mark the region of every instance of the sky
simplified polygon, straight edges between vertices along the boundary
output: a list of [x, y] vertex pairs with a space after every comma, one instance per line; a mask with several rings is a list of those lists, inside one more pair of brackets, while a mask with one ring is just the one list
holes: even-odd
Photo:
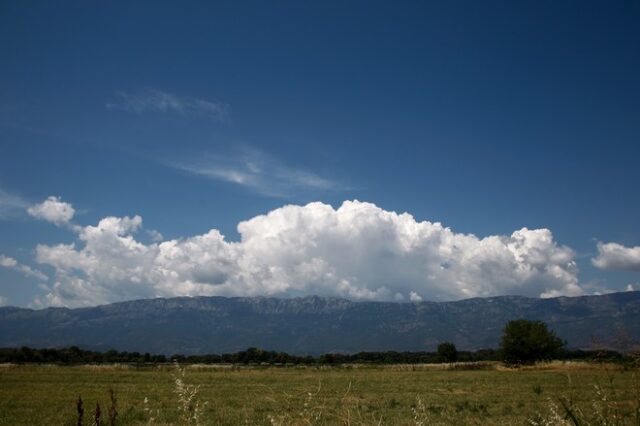
[[359, 300], [438, 301], [511, 294], [535, 297], [574, 296], [640, 289], [640, 25], [640, 3], [632, 1], [410, 2], [320, 2], [0, 1], [0, 304], [30, 307], [95, 305], [139, 298], [208, 295], [296, 297], [314, 294]]

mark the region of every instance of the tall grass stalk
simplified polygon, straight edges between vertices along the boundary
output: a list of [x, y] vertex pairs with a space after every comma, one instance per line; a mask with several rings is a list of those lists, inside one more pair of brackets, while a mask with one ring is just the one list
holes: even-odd
[[594, 385], [593, 398], [589, 404], [578, 405], [571, 396], [560, 397], [557, 401], [549, 399], [545, 411], [527, 420], [531, 426], [623, 426], [640, 425], [640, 391], [637, 372], [634, 376], [635, 386], [635, 396], [633, 405], [620, 403], [614, 381], [610, 378], [608, 387], [605, 388], [598, 384]]
[[185, 425], [201, 425], [202, 417], [204, 408], [208, 402], [201, 402], [198, 396], [199, 386], [185, 383], [185, 379], [186, 369], [175, 363], [175, 371], [173, 375], [174, 381], [174, 392], [178, 398], [178, 409], [180, 416], [180, 424]]

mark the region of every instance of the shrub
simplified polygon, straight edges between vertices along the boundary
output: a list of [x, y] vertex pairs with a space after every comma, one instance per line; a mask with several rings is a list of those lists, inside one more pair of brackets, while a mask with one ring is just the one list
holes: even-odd
[[557, 356], [561, 348], [564, 346], [565, 342], [558, 338], [553, 331], [549, 330], [544, 322], [520, 319], [508, 322], [503, 331], [503, 335], [500, 345], [500, 349], [503, 361], [509, 364], [528, 364], [535, 363], [536, 361], [552, 359]]
[[458, 358], [458, 352], [456, 347], [453, 343], [449, 342], [445, 342], [438, 345], [437, 350], [437, 355], [440, 362], [447, 362], [449, 363], [456, 362]]

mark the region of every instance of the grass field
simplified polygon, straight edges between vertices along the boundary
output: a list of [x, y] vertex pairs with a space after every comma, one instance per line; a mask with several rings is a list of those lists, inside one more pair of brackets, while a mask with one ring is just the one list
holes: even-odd
[[[309, 425], [379, 425], [477, 424], [524, 425], [541, 413], [552, 425], [554, 407], [563, 413], [560, 399], [595, 422], [597, 416], [605, 416], [613, 424], [638, 424], [637, 410], [640, 405], [637, 372], [613, 366], [556, 363], [527, 369], [511, 370], [492, 364], [476, 370], [445, 370], [440, 366], [350, 366], [326, 368], [302, 367], [269, 367], [193, 366], [184, 369], [184, 377], [172, 366], [139, 368], [124, 366], [24, 366], [6, 365], [0, 367], [0, 425], [76, 425], [77, 421], [75, 400], [81, 395], [85, 406], [85, 425], [91, 425], [96, 402], [101, 402], [103, 425], [109, 406], [109, 388], [116, 392], [119, 425], [146, 424], [153, 418], [152, 424], [182, 424], [180, 408], [190, 404], [179, 401], [180, 396], [187, 398], [192, 385], [200, 387], [191, 402], [200, 401], [199, 423], [218, 425]], [[187, 387], [176, 393], [176, 378], [182, 378]]]

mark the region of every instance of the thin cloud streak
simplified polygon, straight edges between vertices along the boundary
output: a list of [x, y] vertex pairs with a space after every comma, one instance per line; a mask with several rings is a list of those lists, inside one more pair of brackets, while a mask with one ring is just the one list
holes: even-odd
[[24, 214], [25, 211], [29, 204], [23, 199], [19, 196], [5, 191], [0, 187], [0, 220], [5, 220], [13, 218], [20, 215]]
[[205, 100], [193, 97], [176, 95], [163, 91], [154, 89], [151, 89], [136, 93], [130, 93], [118, 90], [115, 94], [116, 100], [105, 103], [108, 109], [120, 110], [131, 113], [140, 114], [149, 112], [172, 113], [185, 116], [200, 116], [222, 122], [228, 121], [229, 117], [229, 106], [223, 103]]
[[20, 263], [16, 260], [10, 257], [0, 254], [0, 267], [2, 267], [16, 271], [28, 277], [35, 278], [42, 281], [47, 281], [49, 277], [40, 271]]
[[279, 198], [285, 198], [307, 190], [318, 190], [323, 191], [340, 189], [341, 185], [335, 181], [320, 176], [310, 171], [286, 166], [276, 159], [262, 152], [252, 148], [246, 148], [239, 154], [223, 156], [219, 155], [209, 155], [204, 160], [179, 162], [169, 164], [174, 168], [215, 180], [234, 184], [244, 187], [264, 196]]

